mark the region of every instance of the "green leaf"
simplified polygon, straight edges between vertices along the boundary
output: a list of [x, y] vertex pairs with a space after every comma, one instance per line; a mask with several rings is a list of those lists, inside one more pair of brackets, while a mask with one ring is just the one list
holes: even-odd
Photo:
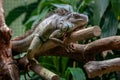
[[8, 16], [6, 18], [6, 23], [9, 27], [14, 20], [15, 20], [26, 11], [26, 7], [24, 6], [20, 6], [16, 8], [15, 8], [9, 12]]
[[36, 20], [39, 16], [40, 15], [34, 15], [36, 16], [32, 16], [25, 24], [25, 25], [31, 22]]
[[101, 19], [108, 6], [109, 2], [109, 0], [95, 0], [94, 7], [94, 13], [93, 17], [94, 25], [99, 25]]
[[67, 80], [64, 78], [60, 77], [60, 80]]
[[79, 11], [83, 13], [83, 12], [87, 7], [93, 0], [83, 0], [81, 3], [81, 5], [80, 3], [78, 8], [77, 9], [77, 13]]
[[65, 72], [65, 76], [66, 80], [71, 80], [69, 79], [70, 75], [70, 72], [69, 67]]
[[26, 29], [27, 30], [31, 29], [31, 27], [35, 27], [35, 25], [39, 23], [39, 21], [43, 19], [48, 12], [49, 8], [44, 8], [46, 9], [42, 11], [41, 14], [35, 15], [28, 19], [29, 20], [25, 23]]
[[82, 69], [78, 68], [68, 68], [66, 71], [65, 75], [67, 80], [71, 80], [69, 78], [70, 74], [70, 72], [73, 78], [73, 80], [86, 80], [86, 78], [84, 72], [83, 73]]
[[41, 0], [38, 6], [38, 12], [41, 12], [46, 6], [48, 8], [53, 7], [51, 9], [55, 6], [51, 5], [52, 3], [59, 4], [63, 4], [64, 2], [60, 0]]
[[60, 68], [60, 60], [59, 62], [60, 58], [60, 57], [53, 56], [52, 58], [53, 62], [53, 64], [56, 68], [58, 72]]
[[32, 26], [34, 27], [34, 25], [38, 24], [47, 14], [48, 13], [50, 8], [45, 7], [41, 13], [39, 15], [37, 19], [33, 22]]
[[69, 59], [65, 57], [62, 57], [61, 62], [62, 67], [61, 65], [62, 69], [62, 74], [64, 74], [65, 70], [67, 67]]
[[[26, 22], [31, 16], [36, 15], [37, 15], [36, 8], [37, 10], [38, 2], [33, 2], [35, 3], [32, 3], [26, 6], [27, 10], [26, 8], [26, 13], [25, 17], [23, 21], [23, 24], [26, 23]], [[33, 13], [34, 11], [34, 15]], [[35, 12], [36, 12], [36, 13], [35, 14]]]
[[116, 16], [116, 17], [120, 16], [120, 0], [110, 0], [112, 5], [112, 8]]
[[42, 0], [42, 2], [41, 0], [38, 6], [38, 9], [37, 9], [39, 13], [43, 10], [44, 10], [45, 7], [48, 7], [49, 9], [51, 2], [46, 0]]
[[58, 8], [64, 8], [69, 11], [73, 12], [73, 9], [71, 5], [65, 4], [56, 4], [52, 3], [52, 5]]
[[105, 37], [112, 36], [116, 34], [117, 32], [118, 25], [118, 21], [114, 14], [112, 10], [108, 10], [105, 15], [105, 20], [102, 27], [102, 32], [101, 36], [102, 38]]

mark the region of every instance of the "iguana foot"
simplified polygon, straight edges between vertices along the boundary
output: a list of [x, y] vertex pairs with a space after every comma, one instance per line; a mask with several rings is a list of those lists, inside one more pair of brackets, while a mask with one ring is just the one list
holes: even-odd
[[29, 63], [32, 67], [33, 64], [39, 64], [39, 62], [34, 58], [30, 59], [29, 58]]
[[59, 45], [64, 48], [65, 48], [65, 50], [69, 53], [76, 51], [75, 50], [73, 46], [73, 43], [69, 43], [67, 44], [64, 42], [56, 38], [52, 38], [49, 40], [51, 40], [55, 43]]
[[27, 73], [27, 76], [31, 78], [31, 77], [28, 71], [29, 71], [31, 66], [35, 64], [39, 64], [39, 63], [35, 58], [31, 58], [33, 59], [27, 60], [30, 62], [26, 65], [25, 70], [25, 72], [26, 74], [24, 76], [25, 80], [27, 80], [27, 79], [26, 75]]
[[31, 78], [30, 73], [29, 75], [30, 65], [29, 63], [25, 66], [24, 75], [25, 80], [27, 80], [26, 73], [27, 75], [27, 76]]

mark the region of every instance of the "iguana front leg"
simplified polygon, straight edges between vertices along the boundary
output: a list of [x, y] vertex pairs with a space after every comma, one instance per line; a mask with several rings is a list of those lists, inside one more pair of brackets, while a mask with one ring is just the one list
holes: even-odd
[[49, 37], [49, 40], [54, 41], [52, 42], [56, 43], [60, 45], [63, 45], [63, 41], [59, 39], [62, 35], [62, 32], [58, 29], [59, 30], [55, 30]]
[[[31, 66], [34, 64], [39, 64], [39, 63], [35, 58], [35, 50], [40, 47], [43, 43], [40, 39], [39, 35], [37, 34], [35, 35], [34, 36], [34, 37], [31, 43], [29, 48], [28, 49], [26, 57], [27, 57], [28, 61], [28, 63], [25, 68], [25, 74], [26, 72], [29, 77], [31, 76], [29, 74], [28, 71], [30, 69], [30, 65]], [[26, 75], [24, 75], [25, 79], [26, 80]]]
[[[30, 64], [35, 63], [39, 64], [38, 63], [38, 61], [34, 58], [35, 56], [36, 49], [40, 48], [43, 44], [44, 42], [41, 35], [40, 37], [39, 34], [35, 34], [35, 35], [31, 43], [29, 48], [28, 49], [27, 54], [27, 58]], [[62, 34], [60, 30], [54, 30], [56, 31], [52, 32], [48, 38], [49, 39], [51, 39], [52, 41], [53, 38], [57, 40], [58, 37], [60, 37]], [[58, 42], [60, 43], [63, 42], [59, 40]], [[45, 35], [44, 34], [44, 36], [45, 36]], [[47, 40], [47, 39], [46, 38], [46, 40]], [[56, 37], [57, 37], [57, 38], [56, 38]]]
[[55, 43], [66, 49], [67, 52], [70, 53], [68, 52], [73, 52], [74, 51], [72, 47], [72, 43], [68, 44], [65, 44], [65, 42], [59, 39], [63, 34], [60, 30], [57, 30], [55, 31], [50, 35], [49, 40], [50, 40]]
[[38, 62], [35, 58], [35, 52], [37, 48], [41, 47], [41, 46], [43, 43], [38, 34], [36, 34], [33, 39], [31, 43], [29, 48], [28, 49], [27, 54], [27, 58], [29, 62], [29, 64], [35, 63], [38, 64]]

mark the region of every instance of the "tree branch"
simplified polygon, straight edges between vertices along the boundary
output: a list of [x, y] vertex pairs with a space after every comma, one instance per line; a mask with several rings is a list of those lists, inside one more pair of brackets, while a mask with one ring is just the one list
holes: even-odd
[[[73, 48], [71, 49], [75, 51], [67, 54], [66, 53], [68, 52], [64, 51], [66, 50], [60, 47], [57, 47], [49, 50], [48, 48], [45, 48], [45, 44], [38, 52], [38, 55], [37, 56], [45, 55], [46, 56], [53, 56], [51, 55], [60, 56], [64, 56], [72, 58], [79, 61], [81, 60], [84, 61], [84, 59], [81, 59], [81, 56], [85, 56], [84, 57], [87, 61], [94, 60], [95, 56], [101, 52], [107, 50], [119, 50], [120, 48], [120, 36], [113, 36], [111, 37], [103, 38], [92, 42], [85, 45], [83, 44], [84, 45], [73, 43], [71, 48]], [[46, 45], [47, 47], [47, 44]]]
[[45, 68], [37, 64], [36, 64], [32, 66], [31, 65], [31, 70], [32, 70], [36, 73], [42, 77], [46, 80], [60, 80], [59, 76]]
[[72, 33], [70, 37], [73, 41], [77, 41], [80, 40], [78, 41], [84, 40], [95, 37], [100, 36], [101, 32], [101, 28], [100, 30], [99, 26], [94, 26], [80, 30], [77, 31]]
[[93, 60], [94, 57], [99, 53], [106, 50], [119, 50], [120, 48], [120, 36], [112, 36], [110, 37], [104, 38], [94, 41], [90, 43], [85, 46], [84, 51], [85, 58], [89, 60]]
[[102, 76], [100, 75], [104, 74], [116, 71], [120, 71], [120, 58], [114, 58], [116, 59], [112, 59], [103, 61], [91, 61], [85, 64], [84, 67], [87, 73], [89, 78], [93, 78], [97, 76]]
[[5, 22], [4, 13], [3, 4], [3, 0], [0, 0], [0, 80], [11, 80], [9, 79], [14, 80], [19, 80], [20, 79], [19, 75], [19, 71], [18, 68], [15, 63], [13, 59], [12, 53], [10, 40], [11, 38], [11, 32], [12, 34], [11, 29], [8, 28]]

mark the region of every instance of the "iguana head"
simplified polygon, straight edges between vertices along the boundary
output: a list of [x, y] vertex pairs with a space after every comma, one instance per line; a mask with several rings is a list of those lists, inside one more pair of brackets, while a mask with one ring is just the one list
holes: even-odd
[[72, 12], [66, 16], [66, 19], [67, 21], [72, 23], [73, 25], [78, 26], [85, 26], [88, 22], [88, 16], [84, 14], [81, 14], [76, 12]]
[[72, 12], [67, 15], [62, 16], [58, 21], [58, 26], [60, 26], [62, 31], [68, 31], [71, 30], [69, 31], [76, 29], [80, 29], [84, 27], [85, 27], [85, 26], [88, 22], [88, 16], [83, 14], [80, 14], [76, 12]]

